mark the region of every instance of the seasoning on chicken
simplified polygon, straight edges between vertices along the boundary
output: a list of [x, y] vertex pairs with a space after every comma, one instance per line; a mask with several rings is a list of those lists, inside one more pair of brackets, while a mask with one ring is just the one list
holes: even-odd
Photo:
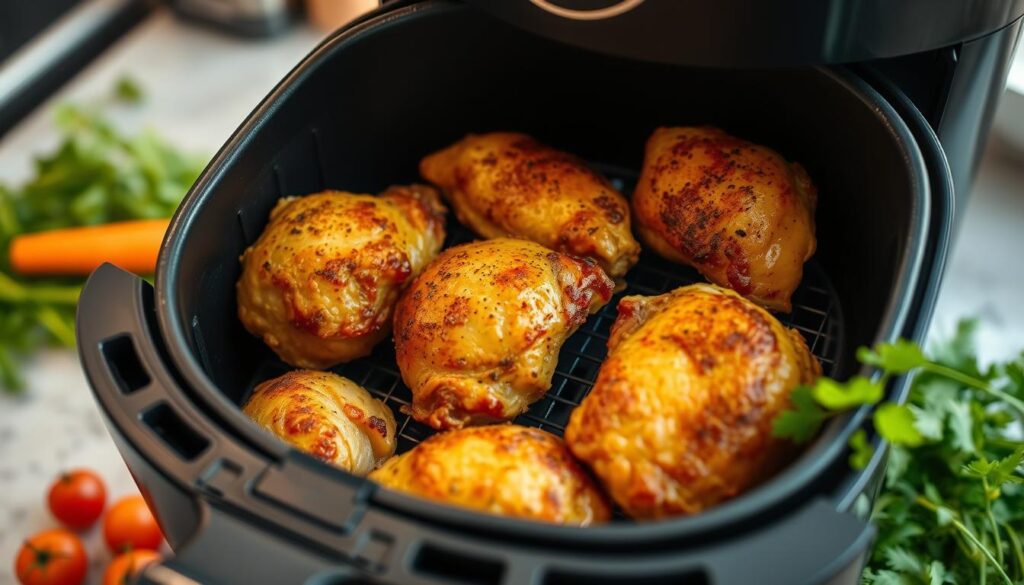
[[462, 245], [445, 250], [404, 293], [396, 308], [394, 325], [397, 360], [403, 379], [412, 392], [411, 416], [439, 430], [506, 420], [521, 414], [550, 388], [560, 348], [565, 340], [595, 311], [610, 300], [614, 283], [592, 262], [550, 250], [527, 240], [501, 238]]
[[790, 312], [791, 296], [801, 281], [804, 263], [812, 256], [816, 248], [814, 216], [818, 192], [802, 166], [789, 162], [771, 149], [742, 140], [712, 126], [657, 129], [648, 140], [642, 173], [631, 201], [640, 236], [648, 246], [667, 259], [693, 266], [713, 283], [730, 288], [769, 309]]
[[564, 436], [573, 454], [592, 468], [612, 498], [633, 518], [646, 519], [697, 513], [739, 494], [775, 472], [791, 455], [790, 444], [771, 435], [772, 420], [789, 405], [790, 392], [798, 385], [813, 383], [821, 369], [798, 332], [784, 327], [766, 311], [729, 290], [706, 284], [696, 284], [654, 297], [631, 296], [621, 300], [608, 344], [609, 352], [590, 393], [572, 414]]
[[509, 237], [528, 239], [551, 249], [593, 259], [614, 279], [621, 279], [638, 260], [640, 249], [631, 232], [628, 203], [604, 177], [591, 169], [577, 157], [544, 145], [522, 133], [491, 133], [480, 135], [468, 135], [460, 141], [423, 159], [420, 164], [421, 176], [441, 188], [452, 205], [459, 220], [484, 238]]
[[238, 315], [246, 328], [259, 337], [284, 361], [296, 367], [320, 369], [364, 356], [389, 333], [393, 306], [403, 288], [438, 254], [444, 239], [444, 211], [436, 191], [430, 187], [392, 187], [378, 197], [333, 191], [279, 201], [261, 237], [241, 256], [242, 274], [237, 284]]
[[512, 425], [493, 425], [451, 431], [432, 436], [408, 452], [388, 460], [368, 477], [383, 486], [433, 500], [498, 515], [563, 524], [583, 526], [606, 521], [610, 518], [610, 508], [605, 498], [589, 476], [573, 458], [561, 439], [539, 429]]
[[257, 385], [242, 411], [259, 425], [293, 446], [323, 461], [357, 475], [365, 475], [394, 453], [396, 444], [396, 422], [389, 408], [352, 381], [332, 373], [303, 370], [297, 370]]

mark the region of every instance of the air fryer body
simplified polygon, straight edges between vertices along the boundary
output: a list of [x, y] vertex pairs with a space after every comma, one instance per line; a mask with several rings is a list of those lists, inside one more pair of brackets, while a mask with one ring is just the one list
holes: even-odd
[[[473, 130], [519, 129], [582, 156], [626, 188], [635, 179], [646, 135], [658, 125], [710, 123], [771, 146], [807, 167], [822, 192], [818, 221], [819, 250], [810, 267], [797, 312], [783, 318], [807, 336], [830, 376], [845, 377], [860, 371], [853, 356], [856, 346], [902, 337], [921, 341], [931, 316], [953, 220], [953, 180], [969, 181], [973, 156], [991, 110], [992, 91], [1005, 74], [1004, 56], [1020, 28], [1010, 17], [1023, 3], [1004, 3], [1004, 11], [972, 24], [987, 35], [957, 45], [958, 61], [940, 77], [906, 56], [863, 59], [849, 66], [811, 67], [821, 56], [778, 68], [755, 62], [772, 52], [751, 53], [750, 67], [673, 62], [565, 42], [550, 30], [528, 30], [457, 1], [398, 1], [333, 35], [290, 74], [243, 124], [202, 175], [177, 213], [162, 249], [155, 286], [107, 265], [90, 278], [79, 305], [79, 346], [84, 369], [121, 451], [176, 554], [144, 574], [146, 582], [273, 583], [458, 583], [563, 585], [569, 583], [799, 584], [856, 582], [873, 533], [864, 519], [885, 467], [884, 444], [864, 471], [852, 472], [846, 461], [846, 439], [865, 422], [866, 410], [835, 420], [795, 463], [765, 485], [698, 516], [644, 524], [621, 521], [585, 530], [487, 516], [390, 492], [294, 451], [248, 422], [238, 408], [254, 384], [285, 367], [235, 319], [234, 290], [240, 253], [258, 234], [277, 197], [334, 188], [374, 193], [389, 184], [415, 181], [418, 157]], [[402, 389], [384, 346], [370, 358], [338, 369], [389, 400], [400, 400]], [[646, 256], [630, 276], [633, 291], [697, 279], [695, 272]], [[576, 335], [588, 336], [615, 317], [611, 305]], [[564, 377], [590, 378], [599, 362], [591, 356], [591, 370], [578, 358]], [[422, 428], [403, 424], [401, 449], [422, 438]], [[940, 59], [947, 47], [922, 45], [918, 60]], [[904, 399], [906, 384], [899, 380], [890, 387], [895, 399]], [[557, 431], [558, 420], [524, 420]]]

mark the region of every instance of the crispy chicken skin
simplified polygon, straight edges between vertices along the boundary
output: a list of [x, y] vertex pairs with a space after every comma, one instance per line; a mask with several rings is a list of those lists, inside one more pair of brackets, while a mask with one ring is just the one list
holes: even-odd
[[693, 266], [715, 284], [728, 287], [772, 310], [791, 311], [791, 296], [801, 281], [804, 262], [812, 256], [816, 248], [814, 216], [818, 191], [801, 165], [788, 162], [773, 150], [736, 138], [714, 127], [658, 128], [648, 140], [642, 173], [632, 199], [633, 210], [641, 239], [664, 258]]
[[564, 436], [573, 453], [592, 468], [612, 498], [633, 518], [648, 519], [696, 513], [739, 494], [775, 471], [791, 455], [791, 445], [771, 435], [772, 419], [789, 404], [789, 391], [820, 376], [820, 367], [797, 331], [783, 327], [771, 314], [728, 289], [697, 283], [654, 297], [633, 296], [622, 298], [608, 344], [609, 353], [589, 394], [572, 414]]
[[242, 411], [259, 425], [293, 446], [321, 460], [357, 475], [365, 475], [394, 453], [396, 444], [396, 422], [390, 409], [354, 382], [333, 373], [304, 370], [297, 370], [264, 382], [257, 386]]
[[259, 337], [284, 361], [296, 367], [320, 369], [364, 356], [389, 333], [393, 306], [403, 288], [439, 253], [444, 239], [444, 209], [434, 188], [417, 186], [392, 187], [377, 197], [333, 191], [279, 200], [261, 237], [241, 256], [242, 274], [237, 284], [238, 315], [247, 330]]
[[551, 249], [594, 259], [610, 277], [620, 280], [637, 261], [641, 249], [631, 233], [628, 203], [605, 179], [576, 157], [541, 144], [523, 133], [490, 133], [481, 135], [469, 135], [449, 147], [425, 157], [420, 164], [421, 176], [441, 188], [452, 205], [459, 220], [484, 238], [513, 237], [531, 240]]
[[529, 404], [539, 399], [550, 387], [559, 351], [566, 338], [611, 297], [614, 284], [594, 262], [555, 252], [527, 240], [500, 238], [461, 245], [445, 250], [404, 293], [396, 308], [394, 325], [397, 362], [403, 378], [413, 395], [411, 416], [439, 430], [511, 419], [526, 410]]
[[610, 506], [591, 478], [573, 458], [561, 439], [539, 429], [512, 425], [493, 425], [451, 431], [432, 436], [411, 450], [387, 461], [368, 477], [386, 487], [434, 500], [498, 515], [562, 524], [583, 526], [609, 520]]

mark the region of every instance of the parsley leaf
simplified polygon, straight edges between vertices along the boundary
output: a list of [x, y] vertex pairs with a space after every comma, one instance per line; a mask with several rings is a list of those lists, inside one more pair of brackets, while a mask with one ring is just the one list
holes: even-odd
[[885, 403], [874, 412], [874, 426], [883, 437], [892, 443], [912, 447], [918, 446], [924, 441], [924, 437], [916, 428], [913, 414], [907, 406], [890, 403]]
[[820, 378], [813, 387], [812, 394], [817, 403], [827, 409], [837, 411], [847, 410], [862, 405], [872, 405], [880, 401], [883, 395], [883, 389], [881, 384], [872, 381], [862, 376], [855, 376], [845, 383], [840, 383], [829, 378]]
[[857, 470], [863, 469], [870, 461], [874, 453], [874, 447], [868, 442], [866, 433], [862, 428], [851, 436], [849, 443], [852, 452], [849, 458], [850, 467]]
[[814, 437], [828, 415], [814, 400], [811, 387], [805, 386], [799, 386], [792, 392], [790, 398], [792, 409], [784, 411], [773, 420], [773, 435], [782, 438], [788, 438], [798, 443], [803, 443]]
[[[885, 402], [877, 408], [873, 421], [877, 431], [891, 442], [885, 480], [871, 517], [879, 532], [862, 579], [865, 584], [942, 585], [949, 583], [1024, 583], [1024, 473], [1024, 441], [1020, 435], [1024, 416], [1024, 358], [980, 370], [974, 351], [973, 335], [977, 323], [965, 319], [958, 326], [954, 338], [937, 346], [931, 361], [904, 342], [859, 352], [865, 361], [880, 368], [883, 378], [900, 373], [915, 373], [906, 407]], [[851, 439], [852, 450], [860, 439]]]
[[891, 344], [886, 343], [880, 344], [873, 350], [863, 347], [858, 349], [857, 356], [862, 363], [875, 366], [894, 374], [904, 374], [911, 370], [925, 365], [928, 361], [920, 347], [912, 342], [903, 339]]
[[890, 568], [895, 571], [915, 574], [924, 573], [924, 563], [914, 554], [902, 547], [897, 546], [893, 546], [883, 553]]

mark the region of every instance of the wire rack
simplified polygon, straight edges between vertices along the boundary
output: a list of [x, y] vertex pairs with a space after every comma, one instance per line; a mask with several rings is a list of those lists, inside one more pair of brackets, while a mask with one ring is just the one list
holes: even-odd
[[[685, 285], [706, 281], [695, 269], [666, 261], [650, 252], [643, 252], [638, 263], [626, 276], [627, 286], [597, 313], [592, 316], [563, 344], [550, 391], [513, 422], [538, 428], [562, 436], [571, 412], [589, 392], [607, 352], [606, 344], [617, 313], [618, 300], [627, 295], [657, 295]], [[832, 375], [841, 354], [842, 320], [836, 294], [820, 266], [812, 260], [806, 264], [802, 283], [793, 296], [793, 311], [789, 314], [775, 314], [784, 325], [797, 329], [821, 364], [825, 375]], [[396, 363], [394, 344], [389, 340], [379, 344], [369, 356], [337, 367], [332, 370], [360, 384], [392, 409], [399, 429], [397, 451], [403, 453], [435, 432], [432, 428], [416, 421], [402, 411], [412, 402], [411, 392], [403, 382]], [[450, 217], [445, 247], [472, 241], [475, 235]], [[270, 365], [257, 375], [259, 381], [287, 371], [284, 363]], [[611, 182], [621, 192], [631, 192], [632, 181], [620, 175]]]

